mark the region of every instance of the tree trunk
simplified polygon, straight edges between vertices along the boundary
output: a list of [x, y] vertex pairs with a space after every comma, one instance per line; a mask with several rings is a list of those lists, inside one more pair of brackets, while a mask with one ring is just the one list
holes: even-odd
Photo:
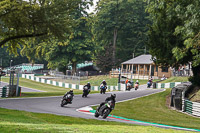
[[77, 63], [76, 62], [72, 62], [72, 74], [74, 75], [76, 72], [76, 67]]
[[63, 72], [65, 76], [66, 74], [67, 66], [65, 66]]
[[113, 43], [113, 56], [112, 54], [113, 57], [112, 58], [113, 66], [117, 65], [116, 64], [116, 46], [117, 34], [118, 30], [117, 32], [117, 28], [114, 29]]

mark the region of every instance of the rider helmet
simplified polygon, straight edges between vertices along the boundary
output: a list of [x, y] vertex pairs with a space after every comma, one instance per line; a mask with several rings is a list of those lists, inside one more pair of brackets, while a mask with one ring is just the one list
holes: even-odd
[[112, 99], [113, 98], [116, 98], [116, 94], [111, 94]]
[[73, 92], [73, 89], [70, 89], [70, 92]]

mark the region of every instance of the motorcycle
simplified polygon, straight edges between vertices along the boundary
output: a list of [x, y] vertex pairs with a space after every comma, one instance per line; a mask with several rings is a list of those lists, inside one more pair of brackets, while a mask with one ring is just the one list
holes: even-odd
[[71, 94], [67, 94], [67, 95], [62, 98], [64, 99], [61, 99], [61, 107], [65, 106], [63, 105], [71, 104], [73, 99], [73, 96]]
[[127, 86], [126, 90], [130, 91], [132, 88], [132, 84], [128, 82], [127, 85]]
[[150, 88], [152, 84], [149, 80], [147, 83], [147, 88]]
[[103, 94], [101, 93], [105, 94], [107, 87], [102, 84], [100, 86], [100, 93]]
[[136, 83], [134, 87], [136, 91], [139, 87], [139, 84]]
[[87, 95], [88, 95], [90, 91], [87, 86], [84, 86], [83, 88], [83, 92], [82, 97], [87, 97]]
[[97, 107], [96, 111], [94, 115], [96, 117], [102, 116], [103, 119], [107, 118], [107, 117], [111, 112], [113, 109], [114, 111], [115, 103], [113, 100], [111, 100], [109, 101], [100, 107]]

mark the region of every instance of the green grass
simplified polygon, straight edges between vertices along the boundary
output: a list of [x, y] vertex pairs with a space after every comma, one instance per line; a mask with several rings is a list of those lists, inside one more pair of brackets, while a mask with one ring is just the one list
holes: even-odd
[[170, 78], [165, 80], [159, 83], [163, 83], [176, 82], [187, 82], [189, 77], [170, 77]]
[[80, 84], [83, 85], [87, 84], [87, 82], [91, 82], [89, 83], [93, 86], [99, 86], [103, 80], [105, 80], [109, 86], [117, 86], [118, 80], [118, 78], [110, 78], [109, 75], [107, 76], [92, 76], [90, 77], [86, 80], [84, 80], [80, 81]]
[[[108, 76], [93, 76], [89, 77], [89, 79], [80, 81], [80, 84], [83, 85], [87, 84], [87, 82], [91, 82], [89, 83], [93, 86], [99, 86], [103, 80], [105, 80], [109, 86], [117, 86], [118, 82], [118, 78], [111, 78]], [[140, 85], [145, 84], [147, 84], [147, 80], [139, 80]], [[135, 81], [139, 79], [133, 79], [134, 82], [137, 82]], [[155, 81], [157, 81], [156, 79]]]
[[177, 126], [191, 128], [200, 129], [199, 124], [200, 126], [200, 118], [196, 118], [179, 112], [169, 109], [170, 108], [166, 106], [166, 97], [170, 94], [170, 90], [172, 89], [167, 89], [166, 91], [137, 99], [121, 103], [117, 103], [116, 106], [115, 110], [112, 113], [113, 115], [122, 116], [122, 117], [134, 119], [149, 122], [159, 123], [163, 124]]
[[[68, 90], [69, 92], [69, 88], [60, 87], [46, 84], [37, 82], [35, 81], [30, 80], [22, 78], [20, 78], [19, 86], [22, 86], [30, 88], [39, 90], [43, 91], [47, 91], [45, 92], [24, 92], [20, 93], [23, 94], [20, 96], [25, 97], [36, 97], [51, 96], [55, 96], [64, 95]], [[74, 89], [74, 94], [82, 94], [82, 91], [80, 90]], [[9, 81], [9, 78], [2, 78], [2, 81], [7, 82]], [[97, 93], [97, 91], [91, 91], [91, 93]]]
[[190, 99], [190, 101], [197, 102], [199, 102], [200, 104], [200, 92], [199, 90], [196, 94], [195, 92], [195, 96]]
[[60, 132], [75, 133], [73, 132], [80, 133], [130, 133], [134, 132], [135, 133], [167, 133], [188, 133], [185, 131], [180, 131], [176, 130], [159, 128], [155, 127], [147, 126], [140, 126], [121, 123], [113, 122], [101, 121], [89, 119], [76, 118], [64, 116], [60, 116], [49, 114], [34, 113], [28, 112], [23, 111], [11, 110], [0, 108], [0, 131], [3, 133], [9, 133], [13, 132], [22, 133], [28, 132], [35, 133], [55, 133]]
[[[59, 116], [47, 114], [43, 114], [26, 112], [22, 111], [10, 110], [0, 108], [0, 131], [3, 132], [63, 132], [120, 132], [118, 133], [125, 132], [134, 132], [138, 133], [142, 132], [147, 133], [161, 132], [159, 133], [184, 132], [182, 131], [173, 130], [156, 128], [157, 127], [152, 127], [129, 125], [121, 123], [101, 121], [84, 119], [68, 117], [64, 116]], [[142, 98], [135, 100], [119, 104], [117, 104], [115, 109], [112, 114], [121, 116], [145, 121], [152, 122], [162, 123], [163, 120], [169, 120], [162, 124], [172, 124], [177, 122], [177, 126], [181, 126], [180, 121], [174, 121], [170, 119], [164, 119], [164, 118], [168, 118], [167, 114], [172, 114], [168, 113], [168, 109], [164, 105], [164, 97], [163, 99], [160, 97], [167, 94], [163, 94], [155, 97], [154, 99], [152, 96]], [[26, 96], [46, 96], [63, 95], [68, 89], [63, 88], [44, 84], [21, 78], [20, 81], [20, 85], [36, 89], [47, 91], [48, 92], [34, 93], [22, 93]], [[178, 113], [180, 118], [182, 114], [184, 117], [184, 119], [181, 119], [183, 124], [185, 119], [189, 118], [191, 119], [191, 121], [188, 119], [185, 125], [190, 125], [185, 127], [190, 127], [195, 128], [200, 124], [197, 119], [193, 124], [193, 119], [189, 116], [179, 113]], [[81, 91], [75, 90], [76, 95], [82, 93]], [[177, 117], [176, 111], [172, 111], [176, 113], [173, 115], [174, 119]], [[155, 106], [155, 102], [159, 102], [159, 104]], [[4, 78], [3, 81], [7, 81], [9, 80]], [[167, 113], [163, 115], [165, 116], [163, 119], [162, 114]], [[138, 103], [137, 100], [141, 100]]]

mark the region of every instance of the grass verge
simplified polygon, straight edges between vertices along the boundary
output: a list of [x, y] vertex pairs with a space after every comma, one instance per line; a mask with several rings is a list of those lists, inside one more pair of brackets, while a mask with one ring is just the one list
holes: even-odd
[[76, 118], [64, 116], [60, 116], [48, 114], [35, 113], [27, 112], [23, 111], [11, 110], [0, 108], [0, 131], [4, 133], [16, 132], [19, 133], [23, 132], [40, 133], [48, 133], [65, 132], [70, 133], [74, 132], [79, 133], [102, 133], [100, 132], [107, 133], [113, 132], [116, 133], [132, 133], [130, 132], [139, 133], [171, 133], [187, 133], [187, 131], [180, 131], [169, 129], [164, 129], [155, 127], [147, 126], [140, 126], [121, 123], [113, 122], [101, 121], [89, 119]]
[[[117, 86], [118, 80], [118, 78], [111, 78], [108, 76], [92, 76], [90, 77], [86, 80], [84, 80], [80, 81], [80, 84], [85, 85], [83, 84], [87, 84], [88, 81], [89, 83], [90, 81], [91, 85], [95, 86], [99, 86], [103, 80], [105, 80], [109, 86]], [[142, 86], [142, 84], [147, 84], [147, 80], [139, 80], [139, 82]], [[139, 79], [133, 79], [134, 82], [137, 82], [135, 81]], [[155, 81], [157, 81], [156, 79]]]
[[122, 116], [122, 117], [134, 119], [143, 121], [157, 123], [169, 125], [184, 127], [191, 128], [200, 129], [199, 124], [200, 126], [200, 118], [196, 118], [182, 113], [174, 110], [169, 109], [166, 102], [166, 97], [170, 94], [170, 90], [172, 89], [168, 89], [164, 92], [163, 92], [155, 94], [145, 97], [140, 98], [133, 100], [121, 103], [117, 103], [115, 109], [112, 113], [113, 115]]
[[[30, 80], [22, 78], [20, 78], [19, 82], [19, 86], [22, 86], [30, 88], [39, 90], [43, 91], [47, 91], [45, 92], [22, 92], [21, 95], [23, 97], [36, 97], [51, 96], [55, 96], [64, 95], [68, 90], [69, 92], [69, 88], [65, 88], [51, 85], [46, 84], [37, 82]], [[82, 91], [80, 90], [74, 89], [74, 94], [82, 94]], [[9, 78], [2, 78], [2, 81], [7, 82], [9, 82]], [[97, 91], [91, 91], [91, 93], [97, 93]]]
[[189, 77], [170, 77], [170, 78], [165, 80], [159, 83], [163, 83], [176, 82], [187, 82]]

